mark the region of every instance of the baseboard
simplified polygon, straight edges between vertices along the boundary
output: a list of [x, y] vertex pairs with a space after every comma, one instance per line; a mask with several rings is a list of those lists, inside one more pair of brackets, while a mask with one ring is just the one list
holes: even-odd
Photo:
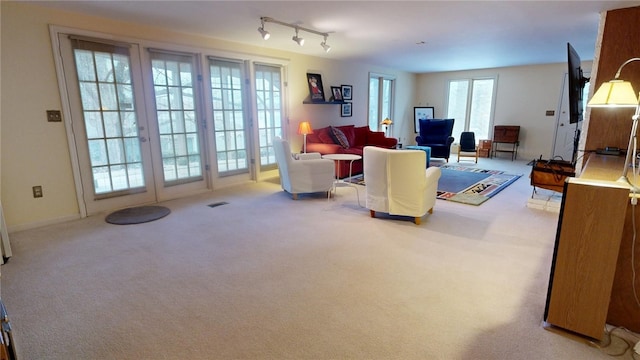
[[16, 232], [33, 229], [46, 226], [51, 225], [57, 224], [69, 221], [80, 219], [80, 214], [72, 215], [50, 219], [43, 221], [7, 226], [8, 233]]

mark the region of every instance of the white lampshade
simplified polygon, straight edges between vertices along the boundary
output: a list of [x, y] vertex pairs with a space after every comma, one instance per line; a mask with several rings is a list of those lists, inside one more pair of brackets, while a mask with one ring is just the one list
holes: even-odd
[[638, 99], [634, 90], [630, 82], [622, 80], [611, 80], [611, 81], [603, 83], [588, 103], [587, 105], [591, 107], [636, 107], [638, 104]]

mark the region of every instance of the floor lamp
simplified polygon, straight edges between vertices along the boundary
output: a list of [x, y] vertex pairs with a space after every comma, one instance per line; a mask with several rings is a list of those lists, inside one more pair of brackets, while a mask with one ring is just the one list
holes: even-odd
[[298, 134], [302, 134], [303, 136], [303, 153], [306, 153], [306, 138], [307, 134], [311, 134], [314, 132], [313, 131], [309, 122], [308, 121], [304, 121], [299, 124], [298, 130]]
[[389, 126], [394, 122], [391, 119], [387, 118], [385, 118], [380, 124], [384, 126], [385, 126], [385, 135], [388, 136], [390, 135], [386, 132], [388, 132]]
[[613, 80], [606, 82], [602, 84], [588, 103], [587, 106], [592, 107], [608, 107], [612, 108], [623, 107], [635, 107], [635, 113], [632, 117], [632, 127], [629, 139], [624, 167], [621, 176], [618, 181], [623, 182], [631, 186], [634, 192], [640, 189], [630, 182], [627, 175], [632, 159], [636, 159], [636, 135], [640, 113], [640, 105], [639, 100], [630, 82], [619, 79], [622, 68], [633, 61], [640, 61], [640, 58], [631, 58], [623, 63], [619, 68]]

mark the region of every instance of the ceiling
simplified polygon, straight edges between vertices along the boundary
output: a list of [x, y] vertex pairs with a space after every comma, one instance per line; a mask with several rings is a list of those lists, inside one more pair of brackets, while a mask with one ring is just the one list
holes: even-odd
[[[327, 58], [359, 62], [406, 71], [420, 73], [564, 62], [567, 58], [566, 43], [571, 43], [583, 60], [592, 60], [601, 11], [640, 5], [640, 1], [432, 1], [153, 1], [132, 1], [36, 1], [31, 3], [60, 9], [172, 29], [176, 31], [202, 35], [234, 42]], [[300, 47], [291, 39], [295, 31], [291, 28], [271, 23], [264, 26], [271, 34], [270, 40], [263, 40], [257, 30], [261, 15], [329, 34], [327, 43], [333, 48], [326, 54], [320, 45], [323, 37], [301, 31], [300, 36], [306, 39], [305, 47]]]

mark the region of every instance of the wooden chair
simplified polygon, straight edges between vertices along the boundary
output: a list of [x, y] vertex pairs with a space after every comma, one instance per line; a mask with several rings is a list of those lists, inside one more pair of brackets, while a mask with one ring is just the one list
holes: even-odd
[[478, 157], [479, 151], [475, 140], [475, 136], [474, 132], [462, 132], [461, 134], [459, 147], [458, 148], [458, 163], [461, 157], [470, 157], [475, 159], [475, 163], [479, 162], [478, 161]]

